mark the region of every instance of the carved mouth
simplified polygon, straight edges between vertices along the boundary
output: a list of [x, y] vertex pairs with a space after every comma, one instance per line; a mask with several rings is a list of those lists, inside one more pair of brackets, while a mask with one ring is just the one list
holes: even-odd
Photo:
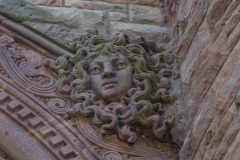
[[118, 82], [115, 80], [106, 80], [105, 83], [104, 81], [102, 85], [106, 87], [109, 87], [114, 85]]

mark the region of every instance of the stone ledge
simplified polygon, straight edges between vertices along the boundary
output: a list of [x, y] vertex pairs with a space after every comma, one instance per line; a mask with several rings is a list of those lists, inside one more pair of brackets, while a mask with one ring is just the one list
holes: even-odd
[[82, 9], [72, 8], [54, 7], [50, 7], [42, 6], [41, 8], [50, 13], [54, 16], [66, 23], [73, 29], [90, 30], [99, 30], [97, 31], [101, 34], [105, 34], [106, 29], [105, 18], [105, 13], [101, 11], [97, 11]]
[[118, 12], [109, 12], [109, 14], [110, 20], [115, 21], [120, 21], [124, 22], [128, 21], [128, 19], [127, 14], [122, 13]]
[[155, 7], [139, 5], [129, 5], [129, 11], [130, 21], [132, 22], [145, 24], [149, 23], [153, 23], [163, 25], [166, 23], [166, 16], [165, 9], [162, 7]]
[[26, 0], [27, 2], [37, 5], [42, 5], [57, 6], [62, 6], [62, 0]]
[[167, 43], [170, 41], [169, 32], [169, 28], [167, 27], [161, 27], [157, 25], [138, 24], [127, 23], [117, 22], [112, 22], [111, 24], [113, 33], [117, 33], [122, 32], [120, 33], [125, 33], [131, 36], [141, 36], [147, 39], [148, 40], [155, 40], [156, 43]]
[[65, 6], [70, 7], [75, 7], [83, 9], [100, 10], [108, 11], [121, 12], [127, 12], [127, 9], [125, 4], [105, 3], [107, 2], [99, 2], [93, 1], [95, 2], [90, 1], [72, 0], [66, 0], [65, 2]]
[[101, 1], [113, 3], [118, 3], [133, 4], [148, 5], [156, 6], [161, 5], [163, 4], [162, 0], [101, 0]]

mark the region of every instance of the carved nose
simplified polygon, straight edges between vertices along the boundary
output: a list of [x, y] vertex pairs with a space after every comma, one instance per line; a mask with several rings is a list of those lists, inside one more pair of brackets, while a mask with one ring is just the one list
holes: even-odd
[[113, 67], [112, 66], [109, 66], [105, 67], [103, 75], [104, 79], [105, 78], [113, 77], [115, 74], [113, 70]]

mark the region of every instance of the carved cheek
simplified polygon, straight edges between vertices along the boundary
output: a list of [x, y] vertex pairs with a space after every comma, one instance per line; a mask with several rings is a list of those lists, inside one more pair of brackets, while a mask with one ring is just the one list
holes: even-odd
[[98, 75], [91, 75], [90, 78], [90, 84], [92, 89], [95, 90], [99, 90], [101, 86], [101, 84], [100, 79], [101, 81], [100, 77], [102, 76]]
[[118, 73], [118, 75], [119, 81], [122, 82], [122, 83], [125, 87], [125, 85], [130, 85], [131, 87], [132, 81], [132, 69], [131, 68], [127, 68], [123, 70], [120, 70]]

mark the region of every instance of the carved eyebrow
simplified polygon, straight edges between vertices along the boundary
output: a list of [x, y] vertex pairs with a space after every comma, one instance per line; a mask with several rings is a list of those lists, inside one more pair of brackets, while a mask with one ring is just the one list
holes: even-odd
[[115, 57], [111, 59], [110, 62], [112, 63], [116, 63], [118, 61], [125, 61], [126, 63], [127, 59], [128, 58], [122, 57]]
[[113, 63], [117, 62], [119, 59], [119, 57], [115, 57], [109, 60], [111, 61], [109, 62]]
[[102, 67], [103, 63], [104, 62], [99, 61], [95, 61], [95, 62], [90, 63], [88, 67], [88, 69], [90, 69], [94, 66], [97, 65], [100, 67]]
[[91, 66], [96, 64], [99, 65], [104, 62], [99, 61], [95, 61], [93, 62], [92, 62], [88, 65]]

